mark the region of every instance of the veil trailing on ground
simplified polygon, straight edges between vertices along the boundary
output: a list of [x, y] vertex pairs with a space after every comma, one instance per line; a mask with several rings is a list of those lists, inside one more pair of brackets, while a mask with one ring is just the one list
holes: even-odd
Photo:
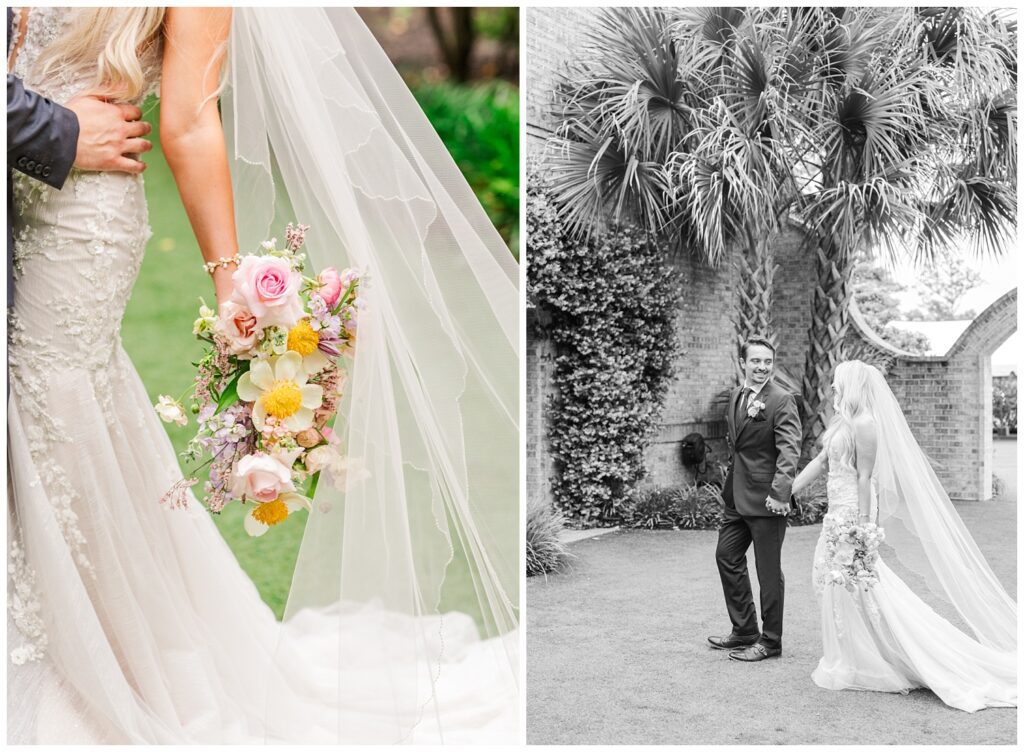
[[884, 377], [876, 368], [862, 364], [865, 370], [878, 436], [877, 458], [874, 473], [878, 504], [878, 522], [885, 529], [886, 543], [904, 565], [924, 578], [931, 590], [953, 605], [981, 643], [997, 649], [1015, 652], [1017, 643], [1016, 605], [996, 577], [954, 508], [926, 456], [915, 439], [895, 397]]
[[[306, 248], [312, 268], [355, 266], [365, 274], [356, 348], [336, 428], [348, 459], [346, 470], [321, 477], [298, 557], [282, 634], [330, 618], [335, 636], [320, 666], [331, 681], [334, 733], [339, 742], [414, 741], [425, 724], [444, 732], [443, 686], [467, 650], [483, 650], [499, 697], [516, 698], [519, 559], [518, 448], [518, 266], [390, 61], [353, 10], [236, 8], [233, 15], [223, 113], [233, 174], [240, 248], [253, 249], [291, 220], [309, 226]], [[293, 653], [282, 638], [277, 662], [292, 661]], [[268, 708], [289, 699], [268, 696]]]

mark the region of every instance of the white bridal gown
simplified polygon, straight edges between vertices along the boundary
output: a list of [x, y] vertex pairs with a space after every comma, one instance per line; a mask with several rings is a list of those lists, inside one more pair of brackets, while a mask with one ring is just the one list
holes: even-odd
[[[816, 684], [827, 689], [847, 689], [905, 693], [916, 688], [928, 688], [948, 705], [970, 712], [989, 707], [1015, 707], [1017, 703], [1016, 674], [1016, 653], [1003, 651], [983, 645], [948, 622], [919, 597], [879, 558], [877, 583], [869, 589], [852, 592], [829, 580], [830, 563], [826, 554], [824, 529], [815, 552], [813, 577], [815, 590], [820, 599], [823, 642], [823, 655], [812, 676]], [[825, 523], [858, 521], [858, 494], [856, 469], [841, 465], [830, 447], [827, 478], [828, 516]]]
[[[436, 742], [459, 743], [515, 742], [516, 736], [515, 688], [492, 678], [500, 640], [478, 640], [472, 619], [460, 614], [444, 616], [445, 663], [418, 667], [436, 702], [422, 704], [422, 717], [395, 723], [388, 680], [409, 667], [399, 666], [410, 617], [301, 612], [282, 629], [225, 544], [208, 514], [194, 501], [189, 510], [169, 510], [158, 503], [163, 493], [181, 477], [173, 448], [120, 341], [120, 325], [150, 234], [142, 178], [123, 174], [73, 172], [60, 192], [15, 173], [16, 292], [9, 330], [10, 397], [9, 406], [10, 582], [8, 688], [8, 741], [26, 743]], [[83, 88], [89, 79], [37, 80], [31, 66], [42, 49], [56, 38], [70, 14], [60, 8], [33, 8], [15, 71], [32, 89], [63, 103]], [[373, 637], [366, 644], [387, 645], [389, 630], [395, 634], [395, 648], [346, 656], [344, 677], [337, 676], [339, 642], [358, 644], [361, 632]], [[151, 89], [158, 85], [158, 59], [146, 60]], [[419, 630], [442, 639], [435, 624]]]

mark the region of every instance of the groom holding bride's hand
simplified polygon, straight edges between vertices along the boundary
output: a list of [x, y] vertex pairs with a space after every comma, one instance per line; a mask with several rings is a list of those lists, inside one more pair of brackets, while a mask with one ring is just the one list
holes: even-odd
[[[729, 658], [750, 663], [781, 655], [784, 594], [784, 578], [781, 567], [781, 551], [790, 505], [791, 489], [798, 463], [802, 430], [794, 397], [771, 381], [775, 355], [775, 347], [766, 339], [751, 336], [742, 346], [740, 362], [744, 375], [744, 384], [732, 392], [727, 410], [728, 438], [732, 457], [723, 492], [725, 507], [716, 556], [732, 628], [728, 636], [707, 638], [713, 648], [731, 651]], [[763, 629], [759, 629], [746, 562], [746, 552], [753, 543], [759, 585]]]

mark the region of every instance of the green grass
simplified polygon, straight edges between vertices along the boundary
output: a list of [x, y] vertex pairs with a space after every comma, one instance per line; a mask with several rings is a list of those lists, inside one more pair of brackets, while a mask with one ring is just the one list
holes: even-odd
[[[195, 372], [192, 363], [201, 355], [201, 346], [191, 332], [201, 296], [212, 305], [215, 300], [212, 283], [202, 267], [202, 259], [168, 167], [158, 145], [158, 107], [153, 100], [147, 105], [145, 119], [152, 124], [154, 149], [146, 158], [145, 183], [153, 235], [148, 244], [144, 261], [126, 313], [122, 331], [124, 345], [139, 372], [153, 403], [159, 394], [180, 395], [190, 385]], [[261, 538], [249, 538], [242, 526], [244, 510], [236, 503], [213, 517], [221, 533], [265, 601], [280, 618], [284, 608], [305, 522], [304, 511]], [[443, 610], [461, 610], [481, 620], [472, 582], [461, 552], [456, 552], [442, 595]], [[195, 429], [194, 421], [185, 427], [165, 424], [175, 449], [181, 453]]]

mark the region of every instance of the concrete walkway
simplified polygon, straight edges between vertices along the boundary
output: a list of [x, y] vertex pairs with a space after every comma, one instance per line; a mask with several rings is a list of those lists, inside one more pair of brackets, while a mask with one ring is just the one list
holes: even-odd
[[[623, 531], [572, 544], [575, 557], [568, 573], [528, 581], [528, 743], [537, 744], [1013, 744], [1016, 740], [1016, 710], [993, 709], [971, 714], [948, 708], [927, 690], [905, 696], [866, 692], [835, 692], [819, 689], [809, 677], [820, 655], [819, 612], [810, 581], [811, 556], [821, 527], [790, 528], [783, 552], [787, 576], [785, 654], [781, 659], [750, 665], [729, 661], [726, 654], [706, 648], [706, 636], [729, 631], [714, 558], [716, 532]], [[957, 506], [996, 573], [1012, 594], [1016, 592], [1016, 502], [1005, 499]], [[997, 442], [996, 475], [1015, 489], [1014, 442]]]

